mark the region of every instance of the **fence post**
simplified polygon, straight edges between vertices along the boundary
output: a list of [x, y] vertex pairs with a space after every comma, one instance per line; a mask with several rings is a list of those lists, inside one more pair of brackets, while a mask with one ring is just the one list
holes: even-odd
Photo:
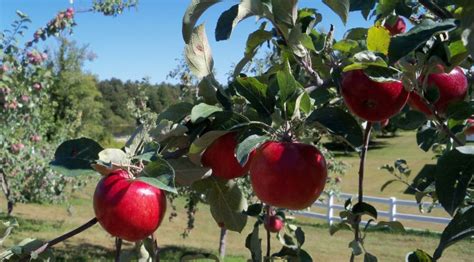
[[327, 221], [329, 225], [332, 225], [333, 223], [333, 219], [332, 221], [333, 215], [333, 211], [334, 199], [334, 195], [331, 191], [329, 194], [329, 197], [327, 203]]
[[390, 201], [389, 214], [389, 220], [392, 221], [396, 221], [397, 207], [396, 202], [396, 198], [394, 197], [390, 197]]

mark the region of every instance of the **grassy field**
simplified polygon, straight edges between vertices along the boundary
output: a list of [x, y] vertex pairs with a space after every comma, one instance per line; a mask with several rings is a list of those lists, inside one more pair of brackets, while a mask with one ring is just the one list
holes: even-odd
[[[26, 237], [34, 237], [42, 239], [50, 239], [78, 226], [93, 217], [91, 197], [93, 193], [93, 181], [90, 186], [75, 194], [71, 200], [72, 208], [69, 213], [66, 205], [52, 205], [18, 204], [13, 212], [21, 227], [17, 229], [4, 245], [8, 246]], [[165, 221], [158, 231], [159, 240], [162, 250], [163, 261], [176, 261], [180, 255], [186, 252], [217, 252], [220, 229], [215, 225], [206, 206], [200, 205], [196, 220], [196, 226], [187, 239], [182, 239], [181, 234], [186, 226], [186, 217], [183, 199], [177, 199], [178, 217], [170, 221]], [[424, 164], [433, 162], [431, 154], [424, 153], [416, 147], [414, 134], [404, 133], [394, 139], [378, 139], [379, 142], [387, 143], [387, 147], [371, 150], [368, 154], [366, 184], [366, 195], [385, 196], [392, 195], [398, 198], [412, 199], [412, 196], [402, 195], [404, 187], [397, 185], [390, 187], [382, 194], [380, 190], [381, 185], [391, 177], [384, 171], [379, 170], [380, 166], [401, 157], [408, 160], [414, 176]], [[366, 239], [366, 249], [377, 256], [380, 261], [404, 261], [405, 254], [417, 248], [423, 249], [428, 252], [433, 252], [439, 241], [439, 234], [410, 232], [402, 233], [370, 232]], [[299, 222], [303, 225], [306, 235], [305, 249], [313, 256], [314, 261], [348, 261], [350, 250], [347, 246], [353, 236], [349, 231], [338, 232], [335, 236], [330, 236], [327, 228], [321, 221], [301, 218]], [[54, 250], [61, 260], [72, 261], [110, 261], [113, 255], [114, 240], [97, 225], [87, 231], [57, 246]], [[249, 225], [241, 234], [231, 232], [228, 236], [227, 247], [228, 261], [246, 261], [250, 255], [244, 247], [245, 238], [251, 229]], [[447, 249], [441, 261], [473, 261], [474, 250], [472, 241], [464, 241]], [[356, 192], [358, 160], [356, 155], [339, 157], [349, 164], [349, 169], [341, 184], [344, 192]], [[276, 252], [281, 247], [277, 239], [273, 238], [272, 251]], [[433, 230], [441, 230], [442, 227], [427, 227]], [[126, 244], [125, 249], [131, 249], [134, 245]]]

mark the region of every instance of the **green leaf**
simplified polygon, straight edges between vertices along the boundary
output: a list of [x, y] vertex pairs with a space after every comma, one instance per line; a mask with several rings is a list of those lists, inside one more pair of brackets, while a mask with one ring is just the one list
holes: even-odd
[[263, 143], [268, 140], [270, 139], [270, 138], [266, 136], [252, 135], [245, 139], [240, 143], [238, 145], [236, 149], [236, 157], [239, 162], [242, 166], [244, 166], [248, 160], [249, 156], [249, 154]]
[[350, 11], [361, 11], [362, 14], [367, 21], [368, 16], [370, 12], [374, 7], [376, 2], [376, 0], [350, 0]]
[[412, 110], [409, 111], [401, 113], [394, 118], [393, 119], [396, 126], [401, 129], [406, 130], [413, 130], [417, 129], [423, 125], [427, 121], [426, 116], [422, 113], [418, 111]]
[[420, 148], [424, 151], [426, 152], [430, 150], [430, 149], [437, 140], [437, 136], [438, 132], [436, 128], [429, 126], [423, 126], [423, 127], [419, 129], [416, 135], [417, 143]]
[[474, 155], [464, 154], [455, 149], [446, 153], [438, 159], [435, 175], [436, 187], [436, 193], [439, 201], [449, 214], [453, 215], [461, 204], [462, 204], [466, 196], [467, 190], [474, 173]]
[[310, 114], [306, 120], [307, 124], [318, 124], [323, 127], [327, 129], [330, 133], [339, 137], [343, 139], [348, 143], [354, 147], [358, 147], [362, 146], [363, 142], [363, 135], [362, 130], [359, 124], [352, 115], [339, 108], [333, 107], [323, 107], [315, 110]]
[[366, 50], [355, 54], [353, 58], [353, 63], [344, 67], [343, 72], [352, 71], [350, 70], [365, 69], [371, 66], [384, 67], [388, 67], [387, 63], [384, 60], [384, 59], [372, 52]]
[[445, 113], [447, 118], [450, 118], [456, 120], [464, 120], [468, 118], [472, 115], [474, 114], [474, 103], [472, 102], [460, 101], [458, 102], [453, 102], [449, 104]]
[[202, 167], [194, 163], [187, 157], [182, 157], [180, 158], [167, 160], [174, 170], [175, 174], [175, 181], [178, 186], [191, 186], [194, 182], [205, 178], [211, 175], [211, 172], [209, 168]]
[[299, 247], [301, 247], [305, 242], [305, 234], [301, 227], [297, 227], [297, 229], [295, 231], [295, 237], [297, 241]]
[[262, 14], [262, 4], [260, 0], [241, 0], [240, 4], [235, 5], [226, 11], [221, 14], [218, 20], [217, 25], [215, 31], [215, 35], [216, 41], [226, 40], [229, 39], [233, 29], [239, 22], [249, 17]]
[[263, 204], [259, 203], [255, 204], [253, 204], [249, 206], [245, 212], [246, 215], [256, 217], [259, 216], [262, 212], [263, 208]]
[[199, 105], [194, 106], [191, 112], [191, 122], [194, 123], [205, 120], [206, 119], [214, 113], [222, 111], [222, 108], [215, 106], [203, 103], [197, 104]]
[[261, 117], [270, 117], [274, 111], [275, 103], [274, 97], [269, 94], [268, 86], [260, 82], [256, 78], [246, 77], [239, 77], [232, 83], [237, 92], [248, 100], [253, 108], [255, 108]]
[[125, 151], [129, 157], [132, 157], [139, 153], [138, 151], [143, 143], [147, 141], [149, 137], [148, 134], [147, 130], [145, 129], [143, 125], [139, 125], [134, 131], [130, 137], [127, 141], [125, 145]]
[[58, 172], [68, 176], [75, 176], [83, 174], [95, 174], [95, 172], [90, 165], [95, 161], [99, 159], [99, 154], [103, 149], [98, 143], [91, 139], [85, 138], [80, 138], [78, 139], [68, 140], [60, 145], [56, 150], [54, 160], [50, 163], [51, 167]]
[[262, 260], [262, 252], [261, 241], [262, 241], [259, 237], [259, 228], [258, 224], [256, 224], [253, 229], [251, 233], [246, 237], [245, 243], [245, 247], [250, 250], [251, 254], [252, 261], [259, 262], [263, 261]]
[[364, 262], [376, 262], [378, 261], [377, 257], [367, 252], [364, 255]]
[[195, 28], [194, 27], [189, 43], [185, 47], [185, 57], [190, 70], [198, 77], [202, 78], [212, 74], [213, 70], [214, 62], [212, 56], [211, 49], [209, 45], [208, 40], [206, 33], [204, 24], [203, 24]]
[[337, 232], [341, 230], [351, 230], [351, 227], [345, 222], [339, 222], [341, 223], [337, 223], [330, 226], [329, 231], [329, 232], [331, 236], [335, 234]]
[[367, 28], [357, 27], [355, 28], [353, 28], [347, 31], [344, 36], [344, 39], [349, 40], [356, 40], [354, 41], [366, 40], [368, 34], [368, 30]]
[[433, 260], [431, 256], [422, 250], [418, 249], [408, 254], [407, 253], [407, 257], [406, 261], [409, 262], [432, 262]]
[[369, 204], [365, 202], [359, 202], [354, 205], [352, 209], [352, 212], [357, 215], [368, 215], [376, 219], [377, 219], [377, 212], [376, 208]]
[[386, 187], [395, 182], [399, 182], [399, 180], [397, 179], [392, 179], [390, 180], [389, 180], [382, 185], [380, 191], [382, 192], [384, 191]]
[[147, 164], [137, 179], [138, 180], [142, 181], [160, 189], [173, 193], [177, 194], [177, 191], [175, 187], [175, 174], [174, 170], [170, 164], [165, 160], [161, 158], [158, 158], [153, 161]]
[[226, 229], [237, 232], [241, 232], [247, 223], [247, 215], [243, 213], [247, 208], [247, 202], [242, 192], [236, 183], [232, 180], [227, 180], [221, 179], [211, 176], [201, 183], [206, 183], [210, 189], [208, 190], [207, 199], [209, 203], [212, 216], [217, 223], [223, 222]]
[[297, 17], [297, 0], [272, 0], [272, 10], [275, 21], [279, 24], [284, 24], [290, 27], [292, 27], [295, 25]]
[[379, 2], [376, 9], [376, 14], [382, 17], [385, 17], [392, 13], [395, 9], [397, 5], [401, 0], [379, 0]]
[[186, 102], [182, 102], [175, 104], [171, 105], [158, 115], [157, 123], [159, 123], [163, 120], [168, 120], [175, 123], [179, 122], [185, 118], [186, 116], [190, 114], [193, 107], [193, 104]]
[[390, 63], [393, 63], [397, 61], [408, 54], [427, 42], [432, 36], [438, 33], [455, 29], [457, 25], [454, 19], [448, 19], [440, 22], [436, 22], [426, 19], [421, 24], [417, 25], [408, 32], [404, 34], [397, 35], [397, 36], [392, 38], [389, 46], [389, 50], [388, 54]]
[[218, 88], [212, 75], [210, 75], [205, 77], [199, 82], [198, 87], [198, 95], [202, 97], [203, 97], [205, 103], [208, 104], [213, 105], [218, 103], [218, 100], [216, 95], [216, 91]]
[[114, 164], [120, 166], [124, 165], [128, 165], [130, 162], [130, 160], [127, 155], [123, 150], [119, 149], [111, 148], [107, 148], [109, 149], [105, 149], [100, 152], [99, 153], [99, 160], [105, 163], [110, 164]]
[[190, 41], [193, 29], [197, 21], [200, 17], [208, 8], [217, 3], [221, 0], [192, 0], [187, 9], [184, 15], [182, 23], [182, 32], [183, 38], [186, 44]]
[[345, 26], [349, 13], [350, 5], [350, 1], [348, 0], [323, 0], [324, 5], [325, 4], [335, 12], [341, 19]]
[[405, 230], [405, 229], [402, 223], [398, 221], [381, 221], [376, 224], [378, 225], [375, 225], [375, 228], [383, 228], [387, 227], [395, 231], [404, 232]]
[[359, 43], [357, 41], [349, 39], [344, 39], [337, 42], [333, 45], [333, 49], [336, 50], [347, 53], [351, 53], [356, 49], [359, 47]]
[[270, 40], [272, 37], [272, 33], [268, 31], [264, 30], [265, 26], [265, 23], [263, 23], [260, 29], [250, 34], [247, 40], [246, 47], [244, 55], [244, 58], [241, 59], [236, 66], [233, 74], [234, 78], [236, 78], [247, 64], [247, 63], [251, 61], [257, 52], [258, 48], [266, 41]]
[[368, 29], [367, 43], [367, 48], [369, 51], [381, 53], [385, 55], [387, 55], [390, 41], [390, 33], [385, 27], [376, 25]]
[[349, 247], [352, 249], [352, 253], [356, 256], [361, 255], [363, 253], [363, 249], [362, 245], [359, 241], [355, 240], [353, 240], [349, 243]]
[[284, 108], [284, 105], [289, 98], [293, 95], [300, 86], [292, 74], [290, 66], [288, 62], [286, 62], [285, 65], [284, 69], [277, 72], [276, 76], [278, 85], [280, 100], [282, 108]]
[[436, 260], [440, 258], [444, 250], [450, 246], [454, 244], [460, 240], [465, 239], [473, 235], [474, 235], [474, 207], [472, 205], [468, 207], [459, 211], [454, 217], [448, 225], [443, 232], [441, 236], [440, 242], [434, 253], [433, 258]]
[[396, 68], [390, 67], [370, 66], [370, 65], [363, 69], [365, 74], [372, 80], [378, 82], [393, 82], [398, 81], [398, 77], [399, 72]]

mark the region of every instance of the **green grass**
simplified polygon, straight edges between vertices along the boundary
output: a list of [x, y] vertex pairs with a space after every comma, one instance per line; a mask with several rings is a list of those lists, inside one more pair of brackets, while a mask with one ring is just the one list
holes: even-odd
[[[91, 179], [88, 187], [74, 194], [74, 198], [69, 201], [72, 206], [72, 215], [68, 213], [66, 204], [58, 205], [19, 204], [15, 207], [14, 214], [20, 225], [6, 242], [4, 246], [9, 246], [27, 237], [34, 237], [47, 240], [64, 233], [86, 222], [93, 216], [92, 201], [95, 179]], [[196, 217], [195, 228], [186, 240], [180, 236], [186, 227], [186, 216], [183, 198], [176, 201], [179, 216], [171, 221], [165, 220], [157, 232], [160, 245], [162, 261], [177, 261], [185, 252], [217, 253], [220, 230], [212, 219], [207, 206], [200, 204]], [[391, 139], [378, 139], [386, 144], [386, 147], [370, 150], [368, 154], [365, 193], [374, 196], [393, 196], [406, 199], [414, 198], [403, 194], [404, 187], [396, 184], [388, 188], [386, 192], [380, 192], [380, 186], [391, 177], [384, 171], [378, 169], [384, 164], [391, 163], [398, 158], [407, 159], [414, 177], [425, 163], [433, 163], [432, 154], [423, 152], [417, 148], [414, 133], [403, 133], [398, 137]], [[379, 231], [370, 231], [367, 236], [365, 245], [368, 251], [377, 256], [380, 261], [404, 261], [405, 254], [419, 248], [432, 254], [438, 243], [442, 226], [430, 226], [402, 221], [405, 226], [427, 228], [431, 231], [409, 231], [402, 233]], [[305, 248], [313, 257], [314, 261], [348, 261], [350, 254], [348, 244], [354, 236], [350, 231], [338, 231], [334, 236], [330, 236], [324, 221], [298, 217], [298, 223], [303, 227], [306, 234]], [[59, 261], [111, 261], [114, 254], [114, 240], [98, 224], [88, 230], [58, 245], [53, 249]], [[230, 231], [227, 240], [227, 261], [246, 261], [249, 257], [249, 252], [244, 246], [245, 238], [250, 232], [253, 221], [249, 221], [247, 226], [241, 234]], [[448, 248], [440, 261], [472, 261], [474, 250], [472, 240], [466, 240]], [[356, 193], [358, 160], [356, 155], [338, 156], [351, 166], [342, 181], [343, 192]], [[282, 247], [273, 235], [272, 242], [272, 252], [276, 252]], [[126, 243], [123, 250], [131, 250], [134, 245]], [[436, 211], [440, 215], [446, 215], [444, 211]], [[418, 212], [416, 208], [407, 211]], [[0, 217], [3, 222], [8, 218]]]

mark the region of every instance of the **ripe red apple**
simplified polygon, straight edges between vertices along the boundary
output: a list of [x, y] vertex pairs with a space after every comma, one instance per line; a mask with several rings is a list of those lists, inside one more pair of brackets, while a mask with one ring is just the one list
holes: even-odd
[[[467, 79], [463, 71], [460, 67], [456, 67], [449, 73], [444, 72], [444, 67], [439, 64], [438, 68], [441, 72], [429, 74], [427, 81], [427, 87], [434, 87], [438, 89], [439, 93], [439, 97], [437, 101], [433, 103], [436, 111], [442, 115], [444, 114], [450, 103], [456, 102], [464, 100], [467, 92], [468, 84]], [[432, 114], [429, 108], [420, 97], [417, 93], [412, 92], [409, 101], [410, 106], [414, 109], [422, 112], [428, 116], [431, 116]], [[423, 75], [418, 81], [423, 84]]]
[[388, 82], [377, 82], [372, 80], [365, 74], [363, 70], [353, 70], [345, 73], [343, 78], [341, 91], [345, 102], [348, 107], [354, 114], [363, 119], [374, 122], [382, 121], [391, 117], [399, 112], [403, 108], [407, 101], [409, 94], [404, 88], [400, 81]]
[[321, 152], [312, 145], [290, 142], [283, 142], [269, 141], [257, 149], [250, 165], [250, 176], [253, 189], [257, 197], [267, 204], [278, 207], [297, 210], [311, 206], [320, 195], [323, 190], [326, 183], [327, 173], [327, 169], [325, 159]]
[[33, 89], [37, 90], [35, 91], [40, 91], [42, 89], [42, 85], [39, 83], [34, 83], [32, 87], [33, 87]]
[[249, 159], [244, 167], [241, 166], [237, 159], [235, 155], [235, 151], [237, 144], [236, 133], [227, 133], [216, 140], [206, 149], [202, 156], [201, 161], [204, 167], [209, 167], [213, 170], [213, 175], [226, 179], [231, 179], [243, 176], [248, 172], [249, 165], [252, 154], [250, 154]]
[[264, 223], [264, 225], [265, 229], [273, 233], [278, 233], [284, 226], [284, 222], [280, 217], [276, 216], [272, 215], [274, 216], [265, 216]]
[[141, 181], [130, 179], [128, 172], [120, 169], [114, 171], [109, 175], [102, 178], [97, 185], [94, 195], [93, 204], [96, 217], [103, 228], [112, 235], [128, 241], [135, 242], [144, 239], [155, 231], [161, 223], [165, 214], [166, 208], [166, 198], [164, 192], [159, 189]]
[[406, 30], [406, 24], [404, 20], [400, 17], [397, 17], [396, 21], [392, 24], [385, 23], [385, 28], [390, 31], [391, 36], [396, 35], [402, 33], [404, 33]]

